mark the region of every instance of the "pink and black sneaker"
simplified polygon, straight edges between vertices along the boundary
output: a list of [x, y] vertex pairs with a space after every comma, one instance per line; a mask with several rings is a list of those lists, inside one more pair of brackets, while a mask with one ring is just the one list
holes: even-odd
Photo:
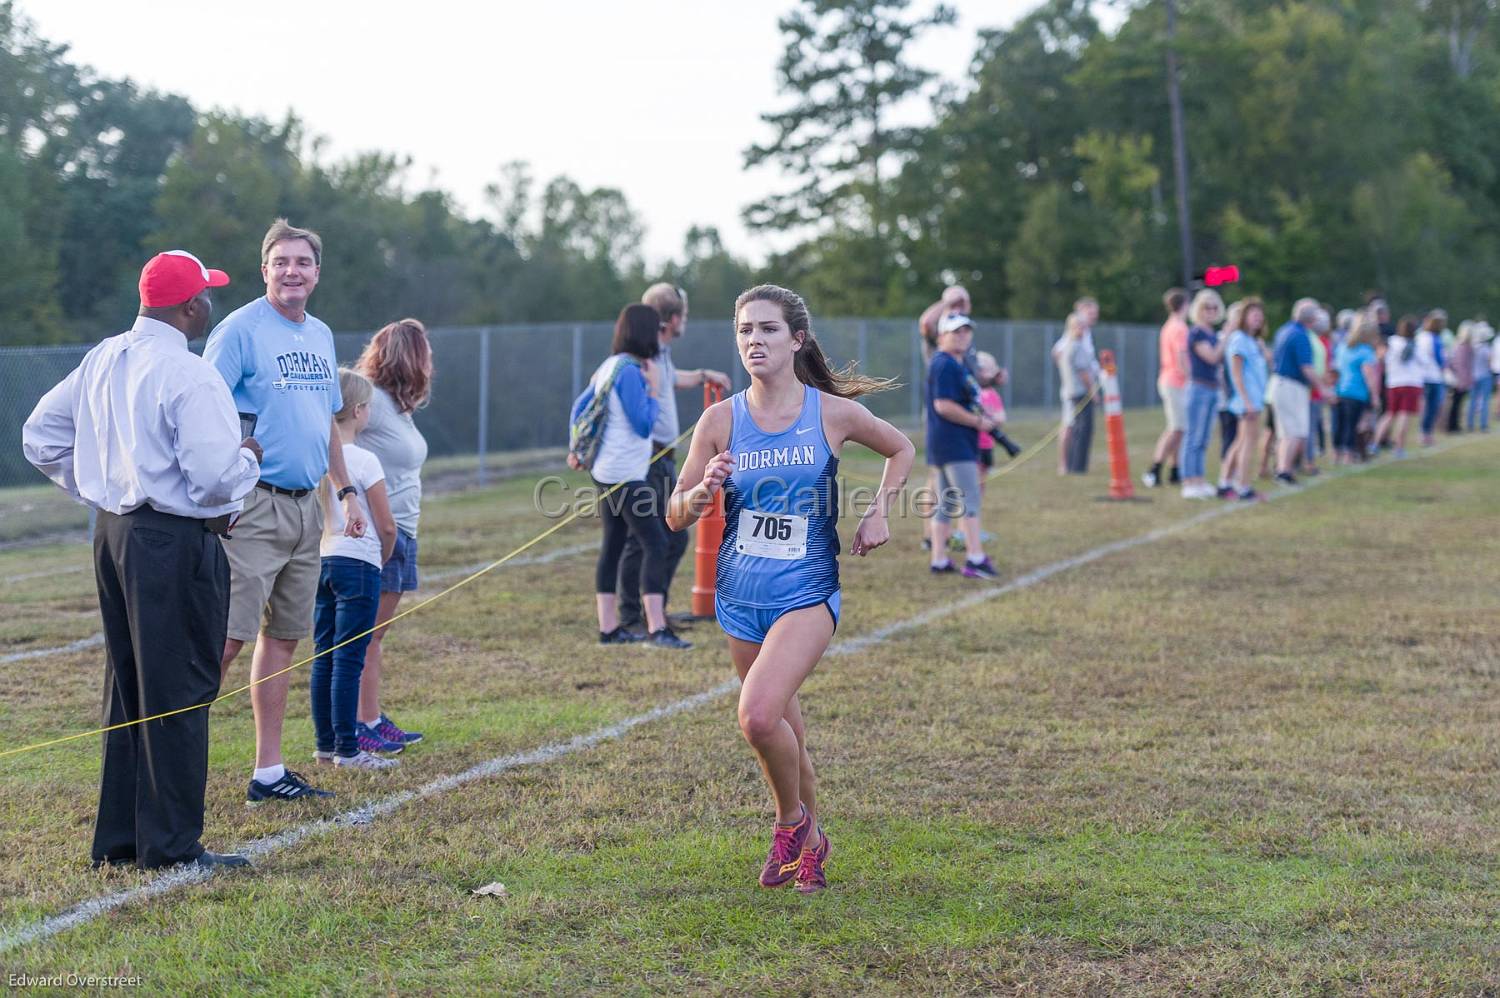
[[796, 875], [802, 860], [803, 848], [813, 828], [811, 819], [803, 805], [800, 820], [792, 825], [777, 823], [774, 829], [772, 846], [759, 878], [760, 885], [768, 888], [777, 887], [788, 882]]
[[818, 893], [827, 887], [824, 864], [831, 850], [830, 842], [827, 833], [820, 830], [820, 843], [816, 848], [803, 850], [796, 876], [796, 889], [800, 894], [809, 895]]

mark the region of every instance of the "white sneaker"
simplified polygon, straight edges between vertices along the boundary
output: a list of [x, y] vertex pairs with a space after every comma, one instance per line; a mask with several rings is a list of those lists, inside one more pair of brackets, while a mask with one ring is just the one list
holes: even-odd
[[365, 751], [360, 751], [353, 756], [335, 756], [334, 761], [335, 767], [371, 770], [379, 770], [399, 766], [399, 759], [381, 757]]
[[1200, 485], [1187, 484], [1183, 486], [1181, 492], [1182, 498], [1192, 500], [1199, 500], [1209, 498], [1216, 494], [1215, 490], [1210, 486], [1205, 483]]
[[1148, 470], [1141, 475], [1141, 480], [1144, 485], [1149, 488], [1155, 488], [1158, 484], [1158, 478], [1156, 474]]

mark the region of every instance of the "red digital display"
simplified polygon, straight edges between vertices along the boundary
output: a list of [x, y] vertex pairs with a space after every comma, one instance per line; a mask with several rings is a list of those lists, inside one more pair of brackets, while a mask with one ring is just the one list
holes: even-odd
[[1239, 281], [1240, 276], [1239, 267], [1232, 265], [1219, 267], [1210, 267], [1206, 269], [1204, 276], [1204, 284], [1208, 287], [1215, 287]]

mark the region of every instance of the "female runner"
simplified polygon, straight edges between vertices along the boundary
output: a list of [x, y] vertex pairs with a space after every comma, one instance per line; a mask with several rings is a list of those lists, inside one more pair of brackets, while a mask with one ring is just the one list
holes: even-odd
[[846, 440], [861, 444], [887, 458], [878, 492], [857, 527], [850, 550], [861, 557], [889, 540], [888, 513], [910, 472], [915, 448], [903, 434], [852, 400], [862, 394], [894, 387], [891, 381], [832, 371], [812, 331], [809, 312], [801, 296], [783, 288], [766, 284], [741, 293], [734, 306], [739, 358], [753, 382], [747, 390], [710, 407], [700, 420], [667, 513], [670, 528], [682, 531], [707, 511], [720, 489], [724, 490], [726, 526], [717, 564], [715, 615], [728, 636], [731, 656], [742, 683], [737, 715], [741, 731], [757, 757], [773, 797], [777, 817], [770, 852], [759, 878], [761, 885], [774, 888], [796, 878], [798, 891], [811, 895], [826, 886], [824, 867], [830, 845], [818, 822], [814, 775], [797, 694], [829, 645], [840, 612], [836, 476], [840, 451]]

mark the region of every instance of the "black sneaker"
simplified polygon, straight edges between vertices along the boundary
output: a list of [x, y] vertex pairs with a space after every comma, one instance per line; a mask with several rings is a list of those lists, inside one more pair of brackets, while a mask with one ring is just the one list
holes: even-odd
[[957, 566], [950, 560], [946, 560], [942, 565], [929, 564], [929, 570], [931, 574], [946, 574], [958, 572]]
[[1291, 472], [1278, 472], [1275, 476], [1275, 480], [1283, 485], [1294, 486], [1298, 483], [1296, 478]]
[[645, 635], [640, 633], [628, 630], [622, 625], [609, 632], [600, 632], [599, 644], [626, 644], [635, 643], [645, 640]]
[[1174, 466], [1170, 470], [1169, 476], [1168, 480], [1169, 484], [1181, 484], [1181, 478], [1179, 468]]
[[645, 642], [661, 647], [681, 650], [691, 648], [693, 643], [680, 639], [669, 625], [659, 630], [651, 633], [646, 637]]
[[290, 800], [308, 798], [329, 798], [335, 796], [333, 792], [315, 788], [308, 784], [298, 773], [287, 769], [281, 778], [269, 784], [252, 779], [249, 784], [246, 802], [249, 806], [270, 800]]

